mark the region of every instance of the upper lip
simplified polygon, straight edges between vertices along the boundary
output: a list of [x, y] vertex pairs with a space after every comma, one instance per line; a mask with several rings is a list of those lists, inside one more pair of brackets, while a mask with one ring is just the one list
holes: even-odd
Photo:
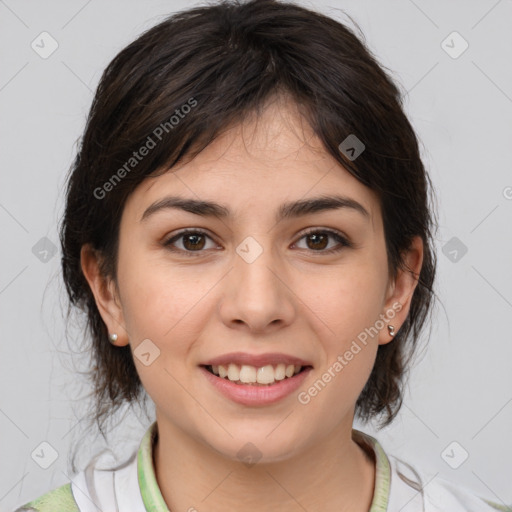
[[274, 365], [281, 364], [300, 366], [312, 366], [310, 362], [304, 360], [297, 357], [281, 353], [252, 354], [240, 352], [235, 352], [226, 354], [213, 358], [202, 364], [204, 366], [210, 366], [227, 365], [231, 363], [239, 365], [250, 365], [258, 368], [268, 365]]

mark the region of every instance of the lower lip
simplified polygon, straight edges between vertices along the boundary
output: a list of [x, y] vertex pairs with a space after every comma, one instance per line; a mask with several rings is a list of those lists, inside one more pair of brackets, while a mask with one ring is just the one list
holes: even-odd
[[211, 384], [226, 397], [238, 403], [251, 406], [266, 405], [274, 403], [289, 395], [298, 389], [312, 369], [311, 367], [307, 368], [299, 373], [290, 378], [286, 378], [271, 385], [262, 385], [236, 384], [224, 378], [220, 378], [201, 366], [200, 369]]

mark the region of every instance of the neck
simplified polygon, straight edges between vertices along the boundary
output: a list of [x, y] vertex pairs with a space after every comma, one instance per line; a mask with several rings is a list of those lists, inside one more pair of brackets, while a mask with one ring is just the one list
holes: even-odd
[[204, 510], [210, 512], [223, 512], [240, 508], [241, 503], [246, 512], [275, 508], [283, 512], [302, 510], [322, 510], [326, 512], [368, 512], [372, 501], [375, 482], [375, 461], [373, 456], [351, 439], [352, 427], [335, 430], [319, 443], [291, 458], [275, 462], [250, 465], [224, 457], [213, 449], [200, 443], [172, 424], [158, 422], [159, 435], [153, 451], [156, 476], [161, 493], [171, 512], [182, 510]]

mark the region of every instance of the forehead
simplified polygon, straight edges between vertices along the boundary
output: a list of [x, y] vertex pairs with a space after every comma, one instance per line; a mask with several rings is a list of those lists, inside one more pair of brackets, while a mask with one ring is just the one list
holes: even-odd
[[378, 199], [375, 193], [356, 179], [331, 155], [327, 152], [309, 125], [297, 110], [297, 106], [289, 100], [279, 99], [268, 104], [259, 115], [254, 114], [228, 128], [194, 158], [186, 160], [163, 174], [145, 179], [130, 196], [125, 207], [139, 221], [149, 205], [169, 195], [227, 204], [238, 220], [255, 211], [275, 211], [282, 203], [300, 199], [336, 194], [351, 198], [362, 204], [369, 213], [373, 228], [377, 228], [375, 222], [380, 214]]

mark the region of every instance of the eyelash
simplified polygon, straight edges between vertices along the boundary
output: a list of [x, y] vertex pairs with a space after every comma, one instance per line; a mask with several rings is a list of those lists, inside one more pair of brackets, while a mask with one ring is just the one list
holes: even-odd
[[[310, 251], [325, 255], [326, 254], [331, 254], [339, 252], [343, 249], [353, 247], [353, 244], [339, 232], [328, 229], [323, 229], [313, 228], [302, 234], [298, 241], [312, 234], [326, 234], [336, 240], [339, 244], [337, 247], [326, 250]], [[187, 229], [182, 231], [163, 243], [164, 246], [173, 252], [180, 252], [189, 257], [195, 257], [205, 250], [192, 251], [173, 248], [171, 244], [188, 234], [196, 234], [203, 235], [211, 239], [207, 232], [199, 228], [195, 228], [191, 229]]]

